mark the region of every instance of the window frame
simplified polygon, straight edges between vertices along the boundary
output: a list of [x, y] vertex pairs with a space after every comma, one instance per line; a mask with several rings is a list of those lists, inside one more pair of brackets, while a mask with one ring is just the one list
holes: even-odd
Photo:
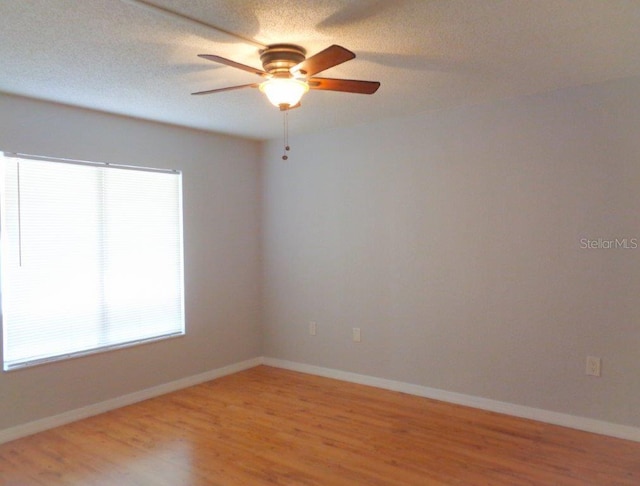
[[[6, 350], [10, 344], [7, 339], [7, 332], [8, 326], [5, 322], [5, 296], [3, 292], [5, 273], [0, 262], [0, 320], [2, 343], [0, 347], [2, 354], [3, 371], [10, 371], [78, 357], [160, 341], [184, 336], [186, 332], [185, 305], [184, 264], [184, 247], [182, 171], [177, 169], [163, 169], [62, 158], [48, 157], [18, 153], [5, 152], [4, 157], [8, 159], [13, 158], [26, 161], [33, 160], [44, 162], [79, 165], [111, 170], [128, 170], [142, 172], [163, 173], [172, 175], [177, 177], [175, 190], [176, 194], [173, 208], [176, 212], [170, 217], [176, 220], [177, 256], [174, 262], [177, 266], [176, 274], [181, 281], [174, 284], [179, 288], [179, 295], [175, 301], [180, 310], [176, 314], [175, 327], [170, 330], [158, 331], [157, 335], [129, 339], [121, 339], [116, 342], [49, 355], [42, 357], [13, 359], [8, 362]], [[1, 160], [2, 166], [0, 173], [2, 180], [2, 203], [5, 203], [5, 161]], [[6, 234], [6, 227], [0, 227], [0, 241], [4, 250]], [[100, 283], [104, 282], [105, 277], [104, 268], [100, 274]], [[2, 207], [2, 223], [5, 219], [5, 208]], [[3, 159], [2, 152], [0, 152], [0, 159]], [[96, 253], [95, 260], [100, 260]], [[103, 230], [105, 222], [101, 222]]]

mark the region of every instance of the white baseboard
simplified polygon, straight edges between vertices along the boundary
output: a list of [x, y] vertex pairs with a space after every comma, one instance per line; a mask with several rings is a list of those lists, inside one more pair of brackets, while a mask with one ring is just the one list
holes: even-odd
[[584, 431], [640, 442], [640, 428], [618, 424], [530, 407], [478, 397], [417, 385], [311, 365], [267, 357], [263, 359], [263, 364], [270, 366], [376, 387], [471, 407], [571, 428]]
[[0, 431], [0, 444], [102, 413], [238, 372], [263, 364], [270, 366], [371, 386], [500, 413], [539, 421], [599, 434], [640, 442], [640, 428], [611, 423], [603, 421], [498, 401], [407, 383], [273, 358], [259, 357], [167, 383], [119, 397], [56, 415], [6, 429]]
[[165, 394], [202, 383], [254, 367], [263, 363], [263, 357], [258, 357], [184, 378], [98, 403], [90, 405], [56, 415], [6, 429], [0, 431], [0, 444], [79, 420]]

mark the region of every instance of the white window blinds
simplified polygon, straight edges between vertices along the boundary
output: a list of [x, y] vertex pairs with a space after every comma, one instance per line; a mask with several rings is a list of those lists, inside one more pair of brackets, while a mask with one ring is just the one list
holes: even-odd
[[177, 172], [110, 167], [105, 165], [65, 163], [1, 156], [3, 164], [2, 209], [2, 299], [3, 361], [5, 370], [78, 355], [184, 334], [181, 183], [181, 174]]

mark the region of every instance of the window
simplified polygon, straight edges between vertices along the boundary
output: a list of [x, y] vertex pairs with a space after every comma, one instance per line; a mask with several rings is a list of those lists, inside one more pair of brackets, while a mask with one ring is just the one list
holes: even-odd
[[0, 155], [2, 163], [1, 265], [3, 360], [4, 369], [8, 370], [184, 334], [181, 181], [180, 172], [97, 164]]

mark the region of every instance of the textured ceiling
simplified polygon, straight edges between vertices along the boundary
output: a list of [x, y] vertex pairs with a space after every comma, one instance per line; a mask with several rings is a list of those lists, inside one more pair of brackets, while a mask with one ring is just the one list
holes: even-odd
[[[323, 76], [381, 81], [381, 89], [373, 96], [317, 91], [306, 94], [301, 108], [290, 112], [290, 127], [292, 134], [361, 123], [418, 112], [487, 101], [630, 76], [640, 76], [640, 0], [265, 0], [145, 0], [145, 1], [264, 44], [287, 42], [304, 46], [310, 55], [336, 43], [354, 51], [358, 58], [324, 72]], [[258, 139], [279, 138], [282, 128], [282, 116], [255, 88], [193, 97], [190, 92], [259, 81], [258, 76], [198, 58], [199, 53], [215, 54], [260, 68], [257, 46], [198, 23], [143, 8], [134, 0], [5, 0], [0, 2], [0, 91], [143, 118]]]

